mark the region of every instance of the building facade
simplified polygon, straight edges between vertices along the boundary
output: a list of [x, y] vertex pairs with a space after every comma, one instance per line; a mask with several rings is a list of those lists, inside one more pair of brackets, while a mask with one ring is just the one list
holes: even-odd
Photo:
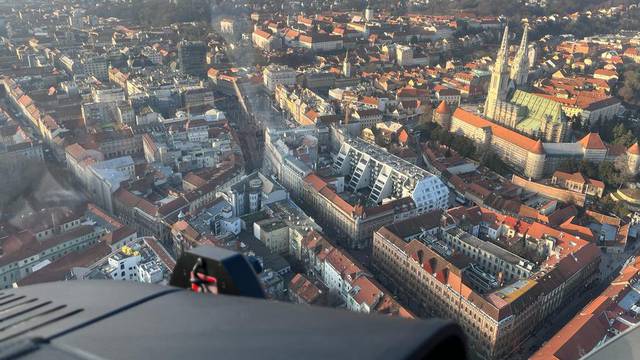
[[[594, 244], [569, 236], [558, 238], [559, 232], [539, 224], [531, 226], [536, 230], [529, 230], [526, 240], [533, 248], [539, 249], [546, 260], [539, 266], [491, 242], [482, 240], [460, 228], [469, 218], [462, 222], [450, 222], [447, 214], [435, 212], [381, 228], [374, 235], [372, 262], [383, 284], [397, 291], [401, 299], [406, 299], [405, 305], [419, 316], [438, 316], [454, 320], [461, 325], [469, 340], [471, 351], [479, 359], [507, 359], [516, 351], [522, 342], [539, 328], [548, 317], [593, 281], [597, 273], [600, 256], [599, 249]], [[481, 216], [480, 233], [483, 227], [491, 227], [489, 220]]]

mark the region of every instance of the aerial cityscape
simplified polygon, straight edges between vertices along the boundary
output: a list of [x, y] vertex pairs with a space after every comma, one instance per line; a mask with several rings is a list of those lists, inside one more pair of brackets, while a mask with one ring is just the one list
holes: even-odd
[[435, 317], [454, 321], [463, 330], [471, 359], [580, 359], [640, 323], [640, 3], [636, 1], [560, 0], [347, 0], [323, 1], [205, 0], [0, 0], [0, 285], [5, 290], [53, 281], [116, 280], [168, 286], [178, 259], [190, 249], [210, 245], [240, 253], [260, 263], [259, 282], [270, 300], [418, 321]]

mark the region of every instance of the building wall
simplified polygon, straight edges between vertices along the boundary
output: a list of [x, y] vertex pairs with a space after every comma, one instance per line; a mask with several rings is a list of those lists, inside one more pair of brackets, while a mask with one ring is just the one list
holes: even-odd
[[392, 243], [377, 233], [374, 234], [372, 260], [374, 268], [382, 273], [381, 281], [389, 287], [398, 289], [407, 300], [409, 307], [420, 316], [426, 317], [437, 316], [454, 319], [461, 325], [471, 341], [472, 351], [476, 351], [480, 355], [488, 356], [497, 352], [497, 339], [503, 326], [483, 312], [472, 303], [442, 283], [433, 276], [422, 269], [420, 265]]
[[562, 201], [562, 202], [574, 204], [582, 207], [585, 204], [586, 198], [585, 194], [578, 192], [556, 188], [524, 179], [515, 175], [512, 177], [512, 183], [525, 189], [525, 190], [537, 193]]
[[[449, 281], [443, 281], [427, 271], [413, 258], [402, 249], [377, 231], [373, 239], [372, 264], [374, 269], [380, 273], [380, 281], [389, 288], [398, 290], [400, 299], [406, 300], [406, 305], [420, 316], [428, 317], [437, 316], [454, 320], [459, 323], [470, 340], [471, 352], [476, 354], [478, 358], [506, 359], [531, 335], [543, 324], [545, 320], [593, 281], [598, 272], [599, 256], [587, 263], [570, 276], [566, 276], [558, 266], [549, 271], [545, 277], [538, 277], [533, 286], [538, 286], [540, 291], [533, 291], [537, 295], [526, 298], [520, 297], [510, 304], [512, 313], [500, 316], [490, 314], [496, 311], [488, 301], [483, 302], [477, 299], [480, 295], [471, 296], [462, 288], [456, 289], [455, 284], [459, 283], [460, 277], [454, 269], [448, 272]], [[468, 255], [476, 254], [472, 249], [465, 249]], [[595, 246], [590, 243], [585, 246]], [[456, 249], [465, 252], [463, 248]]]
[[265, 228], [258, 223], [253, 223], [253, 233], [254, 237], [263, 242], [270, 251], [275, 253], [282, 254], [287, 254], [289, 251], [289, 231], [287, 226], [283, 226], [279, 228], [271, 230], [265, 230]]
[[[78, 251], [96, 243], [106, 231], [95, 228], [87, 228], [74, 228], [73, 230], [77, 232], [77, 236], [70, 237], [63, 242], [59, 242], [37, 253], [32, 253], [27, 257], [15, 260], [0, 266], [0, 288], [10, 288], [12, 284], [25, 277], [33, 272], [32, 268], [43, 261], [48, 260], [53, 261], [71, 252]], [[68, 236], [63, 233], [57, 236]]]

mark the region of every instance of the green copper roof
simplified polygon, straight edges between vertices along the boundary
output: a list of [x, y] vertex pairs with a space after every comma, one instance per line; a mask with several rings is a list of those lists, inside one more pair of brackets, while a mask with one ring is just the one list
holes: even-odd
[[521, 90], [516, 90], [511, 98], [510, 102], [523, 108], [521, 114], [525, 117], [516, 125], [517, 129], [528, 133], [528, 132], [539, 130], [543, 121], [547, 118], [550, 118], [552, 123], [558, 123], [562, 122], [562, 109], [560, 104], [554, 101], [542, 97], [535, 94], [526, 92]]

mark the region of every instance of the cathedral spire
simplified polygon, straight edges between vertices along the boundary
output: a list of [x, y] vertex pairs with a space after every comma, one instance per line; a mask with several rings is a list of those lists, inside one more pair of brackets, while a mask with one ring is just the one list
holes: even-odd
[[525, 23], [521, 42], [515, 57], [513, 63], [511, 70], [510, 78], [517, 87], [525, 86], [527, 82], [529, 66], [528, 51], [528, 29], [529, 31], [528, 23]]
[[501, 43], [500, 48], [498, 52], [496, 60], [496, 64], [504, 65], [508, 65], [509, 49], [509, 27], [508, 23], [505, 27], [505, 28]]
[[518, 52], [520, 53], [526, 51], [528, 48], [528, 37], [529, 27], [528, 22], [526, 22], [523, 29], [523, 33], [521, 41]]
[[497, 109], [502, 102], [506, 101], [509, 90], [509, 67], [508, 63], [509, 53], [509, 28], [507, 23], [500, 47], [497, 54], [495, 62], [492, 69], [492, 74], [484, 109], [485, 116], [492, 120], [495, 117]]

